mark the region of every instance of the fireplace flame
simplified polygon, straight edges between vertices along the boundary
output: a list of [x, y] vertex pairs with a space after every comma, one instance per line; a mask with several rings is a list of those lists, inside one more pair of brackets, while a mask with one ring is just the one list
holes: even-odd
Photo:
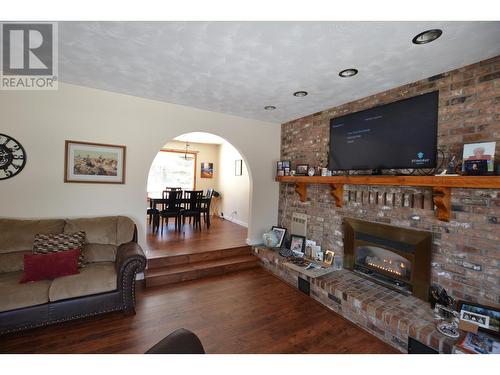
[[[402, 272], [399, 271], [393, 268], [387, 266], [376, 264], [378, 263], [371, 262], [367, 262], [367, 264], [373, 267], [389, 272], [399, 276], [402, 276]], [[385, 263], [393, 264], [390, 262], [386, 262], [386, 260], [384, 260], [384, 264]]]

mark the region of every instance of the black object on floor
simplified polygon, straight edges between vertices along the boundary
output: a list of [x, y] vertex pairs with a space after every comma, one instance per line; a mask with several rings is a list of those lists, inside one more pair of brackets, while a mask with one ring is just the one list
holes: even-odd
[[186, 329], [182, 328], [171, 333], [147, 351], [145, 354], [205, 354], [205, 352], [202, 344], [198, 337], [192, 332]]

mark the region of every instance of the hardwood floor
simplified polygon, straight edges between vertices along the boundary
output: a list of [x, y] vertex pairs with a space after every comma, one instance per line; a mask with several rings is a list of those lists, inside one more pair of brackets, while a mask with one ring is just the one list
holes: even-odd
[[175, 232], [172, 219], [168, 230], [164, 227], [163, 233], [153, 234], [150, 226], [147, 227], [147, 243], [148, 249], [147, 254], [148, 258], [152, 258], [183, 254], [189, 254], [207, 251], [241, 247], [246, 245], [247, 232], [247, 228], [231, 222], [212, 216], [210, 230], [203, 226], [202, 230], [194, 230], [192, 226], [186, 223], [183, 232]]
[[397, 353], [395, 349], [338, 316], [260, 268], [173, 285], [138, 290], [136, 315], [127, 317], [120, 313], [115, 313], [4, 336], [0, 336], [0, 352], [5, 353], [143, 353], [173, 330], [183, 327], [191, 330], [199, 336], [207, 353]]

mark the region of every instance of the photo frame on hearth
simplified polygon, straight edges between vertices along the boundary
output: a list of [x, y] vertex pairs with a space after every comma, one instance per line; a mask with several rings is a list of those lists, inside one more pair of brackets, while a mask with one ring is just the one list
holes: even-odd
[[462, 300], [457, 302], [457, 310], [461, 319], [473, 324], [477, 325], [479, 330], [492, 334], [500, 338], [500, 309]]
[[288, 229], [276, 226], [273, 226], [271, 230], [274, 232], [278, 239], [278, 242], [276, 246], [274, 247], [280, 248], [282, 247], [284, 240], [285, 237]]
[[335, 252], [330, 250], [326, 250], [324, 256], [324, 263], [331, 266], [333, 263], [335, 255]]
[[305, 236], [295, 235], [291, 234], [290, 245], [290, 250], [300, 253], [304, 254], [305, 250], [306, 238]]

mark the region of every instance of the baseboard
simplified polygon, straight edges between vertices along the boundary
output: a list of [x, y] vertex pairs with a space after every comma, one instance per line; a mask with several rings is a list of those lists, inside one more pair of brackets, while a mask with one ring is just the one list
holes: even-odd
[[223, 219], [234, 223], [245, 227], [248, 228], [248, 223], [242, 221], [235, 218], [226, 217], [222, 216], [219, 215], [219, 217]]

